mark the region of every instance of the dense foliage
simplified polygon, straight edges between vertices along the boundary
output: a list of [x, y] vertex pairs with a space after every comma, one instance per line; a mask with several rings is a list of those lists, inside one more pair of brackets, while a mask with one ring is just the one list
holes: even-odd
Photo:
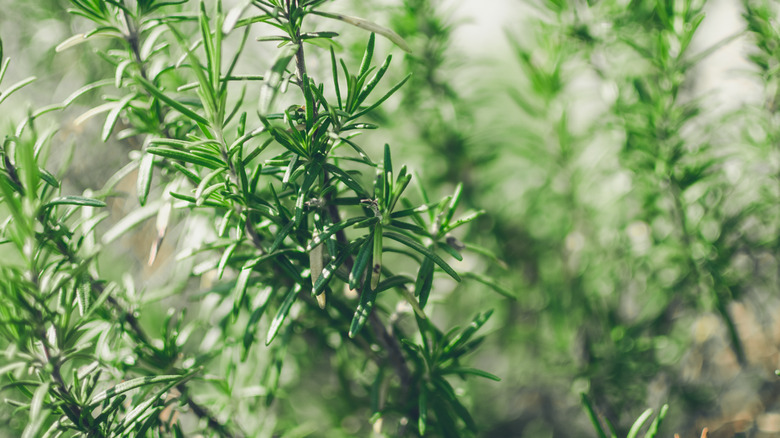
[[[321, 1], [245, 2], [226, 12], [216, 3], [75, 1], [70, 12], [92, 21], [95, 29], [71, 37], [57, 47], [58, 52], [102, 38], [110, 41], [97, 52], [115, 73], [78, 90], [63, 102], [29, 114], [4, 140], [2, 194], [9, 220], [4, 223], [3, 333], [6, 344], [5, 391], [14, 391], [29, 416], [9, 422], [28, 436], [107, 436], [180, 435], [203, 429], [220, 436], [259, 436], [263, 430], [289, 430], [308, 426], [291, 415], [280, 415], [276, 426], [257, 417], [275, 402], [293, 408], [291, 398], [278, 396], [289, 349], [301, 350], [298, 367], [327, 368], [311, 378], [337, 382], [335, 415], [342, 411], [353, 423], [332, 425], [364, 434], [372, 423], [375, 432], [454, 435], [462, 423], [473, 432], [477, 428], [448, 379], [473, 375], [499, 380], [492, 374], [465, 366], [460, 359], [480, 342], [474, 335], [491, 314], [479, 313], [468, 327], [441, 331], [424, 311], [440, 272], [458, 282], [462, 279], [444, 258], [462, 260], [466, 246], [450, 233], [480, 216], [480, 211], [457, 213], [462, 189], [433, 202], [420, 185], [416, 203], [405, 195], [413, 176], [406, 166], [393, 167], [391, 148], [385, 144], [382, 160], [376, 163], [358, 142], [357, 132], [378, 127], [362, 119], [404, 85], [406, 78], [380, 92], [380, 82], [391, 65], [391, 56], [374, 66], [375, 32], [409, 50], [397, 33], [361, 18], [320, 11]], [[113, 136], [131, 146], [130, 160], [98, 190], [76, 195], [64, 193], [58, 177], [45, 167], [50, 150], [58, 146], [54, 128], [38, 128], [49, 113], [64, 110], [98, 87], [106, 102], [83, 113], [76, 124], [106, 112], [99, 137], [106, 142]], [[156, 227], [147, 264], [153, 265], [168, 234], [178, 240], [174, 274], [157, 286], [127, 272], [117, 279], [101, 254], [136, 226], [153, 218]], [[337, 32], [305, 29], [310, 15], [334, 19], [371, 32], [359, 65], [335, 56]], [[239, 73], [238, 67], [253, 26], [269, 26], [277, 33], [260, 40], [280, 42], [263, 75]], [[117, 186], [133, 173], [138, 206], [103, 232], [101, 225], [109, 216], [106, 201], [124, 195]], [[325, 51], [331, 66], [319, 76], [307, 68], [308, 51]], [[31, 82], [32, 78], [9, 86], [3, 98]], [[265, 347], [254, 346], [262, 329]], [[172, 305], [160, 314], [160, 302]], [[198, 421], [180, 419], [180, 411]]]
[[[780, 169], [777, 117], [780, 38], [775, 21], [780, 7], [769, 0], [741, 0], [741, 31], [711, 39], [701, 35], [720, 3], [701, 0], [516, 0], [504, 40], [468, 63], [456, 37], [468, 25], [456, 18], [461, 3], [426, 0], [375, 2], [312, 0], [53, 0], [26, 2], [0, 1], [0, 339], [0, 436], [540, 436], [769, 436], [780, 431], [778, 280]], [[725, 81], [707, 82], [711, 58], [741, 43], [738, 96], [724, 94]]]

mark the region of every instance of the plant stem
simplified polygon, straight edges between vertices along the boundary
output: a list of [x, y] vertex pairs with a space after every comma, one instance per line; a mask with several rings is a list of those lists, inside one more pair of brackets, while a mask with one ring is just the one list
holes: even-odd
[[180, 384], [176, 387], [185, 399], [187, 404], [191, 410], [198, 418], [206, 420], [209, 427], [216, 432], [223, 438], [232, 438], [236, 436], [228, 430], [226, 426], [213, 416], [207, 409], [196, 402], [188, 393], [189, 389], [185, 383]]
[[[387, 355], [387, 360], [400, 379], [400, 398], [397, 404], [404, 407], [412, 380], [411, 373], [398, 340], [385, 326], [374, 311], [369, 314], [369, 325], [374, 337], [382, 344]], [[302, 92], [306, 95], [306, 89], [309, 85], [303, 81], [308, 79], [304, 48], [300, 41], [300, 29], [297, 28], [293, 40], [299, 44], [295, 56], [298, 82]], [[335, 224], [341, 222], [339, 207], [331, 202], [333, 194], [329, 193], [323, 201], [331, 222]], [[344, 231], [340, 229], [336, 234], [337, 242], [345, 248], [348, 244], [348, 240]], [[403, 436], [409, 420], [407, 416], [402, 416], [398, 437]], [[355, 263], [351, 254], [346, 257], [344, 264], [350, 271]], [[330, 181], [330, 175], [324, 171], [323, 185], [327, 186]], [[316, 103], [312, 109], [315, 121], [317, 117], [317, 108]], [[382, 365], [377, 359], [377, 365]], [[288, 10], [290, 4], [287, 0]]]
[[[127, 34], [125, 35], [125, 39], [129, 45], [134, 60], [139, 70], [139, 72], [142, 78], [149, 81], [145, 64], [140, 54], [139, 37], [137, 26], [126, 11], [122, 11], [122, 15], [127, 28]], [[153, 103], [156, 115], [157, 115], [159, 125], [161, 128], [165, 137], [170, 138], [171, 136], [164, 120], [165, 115], [159, 102], [157, 99], [153, 99]], [[151, 97], [151, 95], [146, 91], [147, 96]]]

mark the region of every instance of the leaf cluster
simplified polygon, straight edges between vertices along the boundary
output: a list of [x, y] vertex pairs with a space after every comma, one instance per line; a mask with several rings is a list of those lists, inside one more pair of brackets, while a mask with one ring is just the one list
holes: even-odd
[[[406, 195], [413, 176], [406, 166], [394, 169], [391, 146], [385, 144], [381, 161], [374, 161], [357, 139], [361, 131], [378, 127], [362, 120], [407, 83], [408, 76], [380, 93], [392, 57], [374, 66], [375, 33], [408, 50], [405, 42], [393, 31], [361, 18], [319, 10], [325, 1], [250, 1], [224, 12], [221, 2], [193, 7], [186, 1], [112, 1], [72, 0], [70, 12], [91, 21], [95, 28], [59, 44], [58, 52], [100, 38], [113, 41], [97, 54], [114, 69], [114, 75], [77, 89], [66, 101], [30, 114], [2, 143], [2, 247], [13, 249], [14, 256], [2, 265], [2, 336], [8, 344], [0, 389], [21, 398], [17, 408], [30, 412], [25, 436], [183, 436], [188, 432], [178, 415], [194, 415], [198, 429], [214, 436], [258, 434], [257, 424], [230, 412], [245, 379], [259, 378], [264, 407], [253, 402], [252, 409], [261, 409], [286, 395], [279, 382], [288, 347], [303, 332], [339, 339], [334, 346], [322, 341], [329, 354], [346, 354], [375, 365], [377, 388], [392, 388], [372, 392], [372, 422], [381, 431], [382, 417], [398, 418], [399, 436], [412, 424], [421, 436], [432, 429], [447, 437], [475, 433], [477, 427], [445, 376], [496, 376], [460, 365], [460, 358], [480, 344], [472, 338], [491, 313], [479, 315], [468, 329], [442, 334], [425, 312], [438, 272], [462, 281], [451, 260], [460, 261], [467, 246], [451, 234], [480, 216], [481, 210], [457, 216], [463, 187], [435, 202], [419, 184], [421, 203]], [[104, 102], [83, 113], [78, 123], [105, 114], [100, 138], [137, 145], [128, 162], [99, 190], [77, 195], [62, 194], [61, 176], [46, 170], [47, 149], [57, 142], [54, 130], [38, 133], [39, 119], [70, 107], [98, 88], [105, 91]], [[190, 230], [204, 243], [183, 250], [177, 260], [187, 266], [184, 282], [172, 282], [160, 295], [137, 290], [132, 276], [114, 280], [101, 263], [107, 252], [153, 217], [155, 233], [148, 262], [156, 263], [165, 239], [175, 238], [176, 223], [208, 218], [208, 227]], [[371, 33], [358, 67], [336, 55], [335, 31], [304, 32], [304, 21], [310, 15], [339, 20]], [[270, 26], [279, 32], [277, 54], [263, 75], [240, 73], [253, 26]], [[134, 175], [138, 209], [115, 221], [105, 207], [118, 196], [117, 185]], [[329, 48], [330, 71], [308, 71], [306, 52]], [[409, 304], [414, 316], [383, 320], [379, 317], [394, 300]], [[162, 296], [172, 307], [161, 321], [154, 324], [155, 302]], [[4, 89], [0, 100], [33, 81], [32, 77]], [[284, 94], [293, 95], [302, 105], [278, 104]], [[207, 396], [220, 402], [208, 409], [196, 401]], [[268, 349], [254, 346], [261, 326]], [[193, 317], [186, 311], [199, 299], [204, 303]], [[193, 289], [187, 278], [199, 278], [203, 287]], [[422, 336], [425, 347], [413, 348], [415, 335]], [[464, 421], [470, 432], [460, 432], [458, 421]], [[386, 253], [401, 254], [403, 264]], [[3, 60], [0, 79], [9, 65]]]

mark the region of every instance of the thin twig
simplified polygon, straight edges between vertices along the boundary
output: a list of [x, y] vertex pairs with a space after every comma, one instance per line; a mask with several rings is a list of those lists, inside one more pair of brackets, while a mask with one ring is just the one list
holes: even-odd
[[[140, 38], [137, 26], [126, 11], [123, 11], [123, 16], [127, 29], [127, 34], [125, 34], [125, 39], [129, 45], [135, 62], [143, 79], [149, 81], [146, 66], [141, 56], [140, 50], [139, 39]], [[171, 136], [168, 129], [165, 125], [165, 115], [158, 100], [154, 98], [153, 102], [159, 125], [165, 137], [170, 138]], [[152, 97], [150, 93], [146, 91], [147, 97]]]
[[209, 427], [216, 432], [223, 438], [232, 438], [236, 436], [231, 432], [214, 416], [207, 409], [196, 402], [188, 393], [188, 388], [185, 383], [177, 385], [177, 388], [185, 399], [188, 406], [196, 416], [207, 421]]

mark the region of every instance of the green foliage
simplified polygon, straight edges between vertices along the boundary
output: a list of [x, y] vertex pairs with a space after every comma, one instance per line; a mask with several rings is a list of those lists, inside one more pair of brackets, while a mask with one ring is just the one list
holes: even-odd
[[[493, 374], [463, 365], [462, 357], [480, 345], [474, 335], [491, 313], [480, 314], [469, 328], [442, 333], [424, 310], [441, 274], [461, 282], [452, 260], [461, 261], [464, 246], [449, 233], [479, 217], [481, 211], [457, 215], [462, 187], [439, 202], [417, 201], [405, 193], [413, 179], [406, 166], [393, 168], [393, 149], [385, 144], [383, 160], [374, 162], [355, 138], [361, 131], [378, 127], [361, 121], [403, 87], [409, 75], [388, 88], [381, 80], [391, 68], [391, 55], [379, 66], [374, 65], [375, 32], [409, 52], [406, 42], [392, 30], [361, 18], [318, 10], [324, 1], [246, 1], [225, 12], [221, 2], [72, 0], [70, 12], [91, 22], [93, 27], [57, 46], [60, 52], [101, 39], [97, 54], [115, 70], [110, 76], [83, 87], [61, 104], [28, 115], [14, 131], [4, 131], [0, 180], [3, 250], [8, 255], [0, 271], [2, 345], [2, 392], [30, 421], [10, 425], [26, 436], [247, 436], [290, 431], [297, 414], [279, 415], [279, 425], [253, 419], [295, 407], [293, 398], [285, 389], [288, 349], [314, 342], [310, 358], [296, 357], [294, 367], [325, 368], [328, 381], [338, 377], [341, 393], [359, 424], [351, 433], [367, 434], [369, 429], [388, 435], [471, 436], [478, 429], [449, 379], [475, 376], [498, 380]], [[104, 90], [103, 103], [84, 112], [79, 122], [105, 115], [99, 135], [103, 142], [115, 140], [131, 145], [130, 161], [100, 189], [73, 196], [47, 168], [48, 150], [58, 147], [55, 111], [65, 111], [98, 86]], [[179, 271], [157, 288], [127, 273], [120, 278], [108, 265], [110, 248], [153, 218], [155, 231], [148, 262], [154, 265], [165, 239], [180, 239]], [[335, 54], [337, 32], [303, 30], [311, 14], [338, 20], [370, 32], [360, 66]], [[279, 31], [277, 55], [268, 58], [265, 75], [240, 73], [252, 28], [263, 26]], [[138, 208], [117, 220], [106, 211], [118, 196], [117, 185], [134, 174]], [[333, 65], [321, 72], [307, 70], [307, 54], [324, 52]], [[32, 81], [31, 77], [3, 89], [0, 102]], [[163, 317], [156, 308], [161, 301], [171, 307]], [[267, 348], [254, 345], [263, 331]], [[317, 380], [322, 376], [301, 373], [299, 378]], [[10, 62], [3, 57], [1, 79]], [[301, 105], [279, 103], [291, 99]]]
[[[764, 382], [766, 370], [750, 372], [758, 361], [747, 350], [749, 318], [739, 311], [742, 306], [777, 295], [772, 271], [777, 265], [772, 207], [776, 173], [733, 176], [732, 168], [757, 169], [773, 136], [757, 135], [762, 139], [751, 147], [743, 133], [762, 133], [766, 112], [749, 107], [719, 108], [715, 94], [699, 89], [704, 60], [741, 35], [728, 35], [718, 41], [696, 40], [705, 17], [705, 1], [632, 2], [602, 1], [575, 5], [564, 2], [533, 2], [538, 13], [525, 31], [510, 35], [520, 76], [508, 88], [515, 105], [515, 127], [503, 134], [521, 139], [512, 146], [519, 159], [485, 172], [487, 184], [506, 185], [500, 178], [512, 171], [530, 176], [517, 178], [516, 186], [525, 187], [496, 223], [500, 236], [522, 235], [523, 244], [506, 245], [504, 258], [526, 273], [526, 306], [539, 309], [538, 324], [544, 324], [552, 336], [529, 336], [528, 342], [536, 342], [545, 363], [559, 364], [556, 371], [539, 371], [539, 375], [577, 375], [570, 392], [586, 391], [585, 405], [598, 436], [635, 436], [651, 414], [640, 412], [649, 403], [655, 409], [668, 400], [670, 407], [664, 429], [667, 435], [729, 420], [701, 417], [719, 403], [727, 388], [722, 370], [707, 371], [713, 380], [691, 378], [692, 362], [709, 347], [694, 329], [711, 314], [717, 315], [727, 348], [705, 357], [704, 366], [726, 357], [738, 372]], [[764, 81], [774, 74], [760, 67], [773, 57], [767, 2], [744, 2], [748, 31], [760, 35], [751, 57]], [[764, 258], [773, 268], [744, 269], [743, 261]], [[752, 393], [757, 389], [743, 385], [737, 391]]]
[[[765, 0], [742, 0], [743, 31], [708, 42], [704, 33], [718, 3], [701, 0], [525, 1], [508, 23], [505, 47], [493, 40], [474, 55], [456, 43], [464, 24], [460, 4], [435, 0], [356, 2], [309, 0], [163, 1], [80, 0], [4, 3], [0, 43], [0, 390], [0, 436], [562, 436], [635, 437], [733, 435], [748, 414], [742, 434], [760, 436], [776, 411], [775, 366], [780, 178], [777, 5]], [[747, 49], [744, 61], [750, 71], [730, 71], [756, 89], [723, 105], [710, 81], [708, 60], [739, 38]], [[43, 101], [49, 105], [27, 109], [23, 103]]]
[[[582, 394], [582, 402], [597, 433], [598, 437], [602, 438], [606, 438], [607, 434], [593, 408], [591, 403], [585, 394]], [[661, 408], [659, 414], [648, 426], [644, 438], [653, 438], [657, 436], [659, 428], [663, 421], [668, 411], [668, 405], [664, 404]], [[626, 437], [629, 438], [636, 438], [643, 427], [653, 414], [653, 409], [646, 409], [636, 420], [631, 427]], [[617, 437], [614, 426], [610, 423], [608, 419], [603, 419], [610, 431], [610, 437], [615, 438]]]

